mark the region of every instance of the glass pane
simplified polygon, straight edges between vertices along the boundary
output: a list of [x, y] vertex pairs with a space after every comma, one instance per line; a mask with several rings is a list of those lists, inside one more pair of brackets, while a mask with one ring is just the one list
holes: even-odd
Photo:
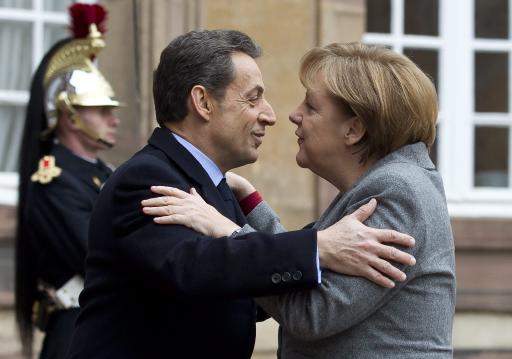
[[508, 53], [495, 53], [475, 52], [474, 70], [475, 74], [474, 80], [474, 100], [476, 112], [508, 112]]
[[390, 33], [391, 29], [391, 7], [390, 0], [367, 0], [366, 25], [366, 31], [376, 33]]
[[475, 37], [480, 38], [508, 38], [508, 0], [475, 0], [474, 8], [475, 30]]
[[31, 66], [32, 56], [32, 28], [30, 24], [20, 22], [0, 21], [0, 65], [0, 89], [5, 90], [28, 90], [32, 70]]
[[51, 24], [53, 25], [46, 24], [44, 30], [44, 52], [46, 53], [57, 41], [67, 37], [70, 37], [70, 33], [68, 29], [68, 25], [59, 25]]
[[[44, 9], [48, 11], [55, 11], [66, 12], [68, 8], [71, 3], [76, 2], [73, 0], [44, 0]], [[82, 2], [87, 2], [85, 1], [79, 1]]]
[[438, 36], [439, 32], [438, 28], [439, 20], [439, 11], [438, 0], [404, 0], [404, 33], [407, 34]]
[[432, 80], [437, 90], [438, 88], [438, 50], [426, 49], [404, 48], [403, 53], [407, 56], [419, 66]]
[[436, 136], [435, 140], [430, 149], [430, 153], [429, 154], [432, 161], [437, 168], [438, 164], [438, 153], [439, 133], [439, 126], [440, 125], [436, 126]]
[[1, 7], [12, 8], [19, 8], [28, 9], [32, 7], [32, 0], [0, 0], [0, 9]]
[[475, 127], [475, 156], [474, 171], [475, 169], [474, 183], [475, 187], [508, 187], [508, 156], [509, 140], [508, 136], [509, 130], [507, 127], [483, 127]]
[[0, 172], [13, 172], [18, 170], [18, 160], [25, 115], [25, 108], [17, 106], [0, 106]]

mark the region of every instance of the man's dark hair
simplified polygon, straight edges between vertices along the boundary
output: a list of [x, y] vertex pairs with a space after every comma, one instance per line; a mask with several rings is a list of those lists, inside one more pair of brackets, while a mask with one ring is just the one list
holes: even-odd
[[153, 94], [157, 121], [161, 127], [167, 122], [181, 121], [188, 114], [187, 99], [192, 88], [197, 85], [202, 85], [210, 92], [215, 99], [219, 101], [223, 100], [227, 86], [234, 80], [235, 76], [234, 66], [232, 62], [231, 55], [236, 52], [242, 52], [254, 58], [261, 56], [261, 48], [248, 36], [240, 31], [230, 30], [206, 30], [202, 31], [191, 31], [174, 39], [161, 53], [159, 64], [153, 75]]

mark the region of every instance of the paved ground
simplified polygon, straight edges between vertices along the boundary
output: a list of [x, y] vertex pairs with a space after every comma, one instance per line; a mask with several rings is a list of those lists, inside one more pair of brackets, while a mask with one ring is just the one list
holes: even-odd
[[[16, 334], [16, 330], [14, 317], [14, 313], [12, 310], [0, 309], [0, 359], [20, 359], [22, 358], [20, 354], [21, 347], [17, 338]], [[36, 354], [39, 350], [42, 337], [40, 333], [36, 333], [36, 343], [35, 347]]]
[[[16, 335], [15, 328], [14, 312], [12, 310], [4, 309], [0, 309], [0, 359], [22, 359], [20, 352], [20, 346]], [[274, 359], [276, 351], [277, 325], [273, 320], [267, 320], [266, 322], [258, 324], [257, 328], [258, 332], [257, 336], [258, 338], [255, 352], [252, 359]], [[36, 351], [37, 353], [40, 346], [42, 337], [41, 333], [37, 333], [35, 343]]]

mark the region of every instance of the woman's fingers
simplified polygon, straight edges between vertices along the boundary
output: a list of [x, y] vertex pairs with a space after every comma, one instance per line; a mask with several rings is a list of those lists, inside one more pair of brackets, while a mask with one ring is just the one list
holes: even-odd
[[193, 197], [193, 198], [197, 200], [203, 204], [205, 204], [206, 203], [202, 197], [196, 190], [194, 187], [191, 187], [190, 193]]
[[179, 198], [186, 198], [189, 194], [186, 192], [174, 187], [166, 186], [151, 186], [151, 190], [152, 192], [166, 196], [173, 196]]
[[142, 206], [164, 206], [176, 203], [175, 199], [182, 199], [186, 198], [191, 195], [179, 189], [174, 187], [164, 186], [151, 186], [151, 192], [159, 194], [163, 196], [159, 197], [151, 198], [141, 201]]
[[175, 224], [184, 225], [193, 229], [190, 225], [189, 223], [189, 219], [186, 215], [178, 214], [172, 214], [166, 216], [156, 217], [154, 218], [154, 222], [158, 224]]
[[147, 207], [158, 207], [171, 205], [175, 204], [179, 201], [179, 197], [167, 196], [161, 196], [163, 197], [159, 197], [151, 198], [141, 201], [142, 206]]
[[177, 207], [169, 205], [164, 205], [166, 206], [149, 206], [143, 207], [143, 211], [146, 215], [157, 216], [166, 216], [171, 215], [177, 213]]

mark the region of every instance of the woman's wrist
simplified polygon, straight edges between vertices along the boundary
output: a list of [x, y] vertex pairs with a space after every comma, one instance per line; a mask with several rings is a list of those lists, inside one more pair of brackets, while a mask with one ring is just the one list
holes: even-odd
[[238, 230], [242, 229], [241, 228], [240, 226], [230, 221], [221, 226], [217, 226], [215, 232], [212, 236], [215, 238], [226, 237], [228, 237]]
[[238, 188], [234, 188], [233, 191], [237, 200], [240, 202], [241, 201], [256, 191], [256, 189], [251, 185], [247, 186], [245, 186]]
[[244, 214], [247, 215], [258, 205], [263, 201], [262, 197], [261, 196], [257, 191], [253, 191], [253, 192], [246, 196], [246, 197], [239, 201], [240, 206]]

